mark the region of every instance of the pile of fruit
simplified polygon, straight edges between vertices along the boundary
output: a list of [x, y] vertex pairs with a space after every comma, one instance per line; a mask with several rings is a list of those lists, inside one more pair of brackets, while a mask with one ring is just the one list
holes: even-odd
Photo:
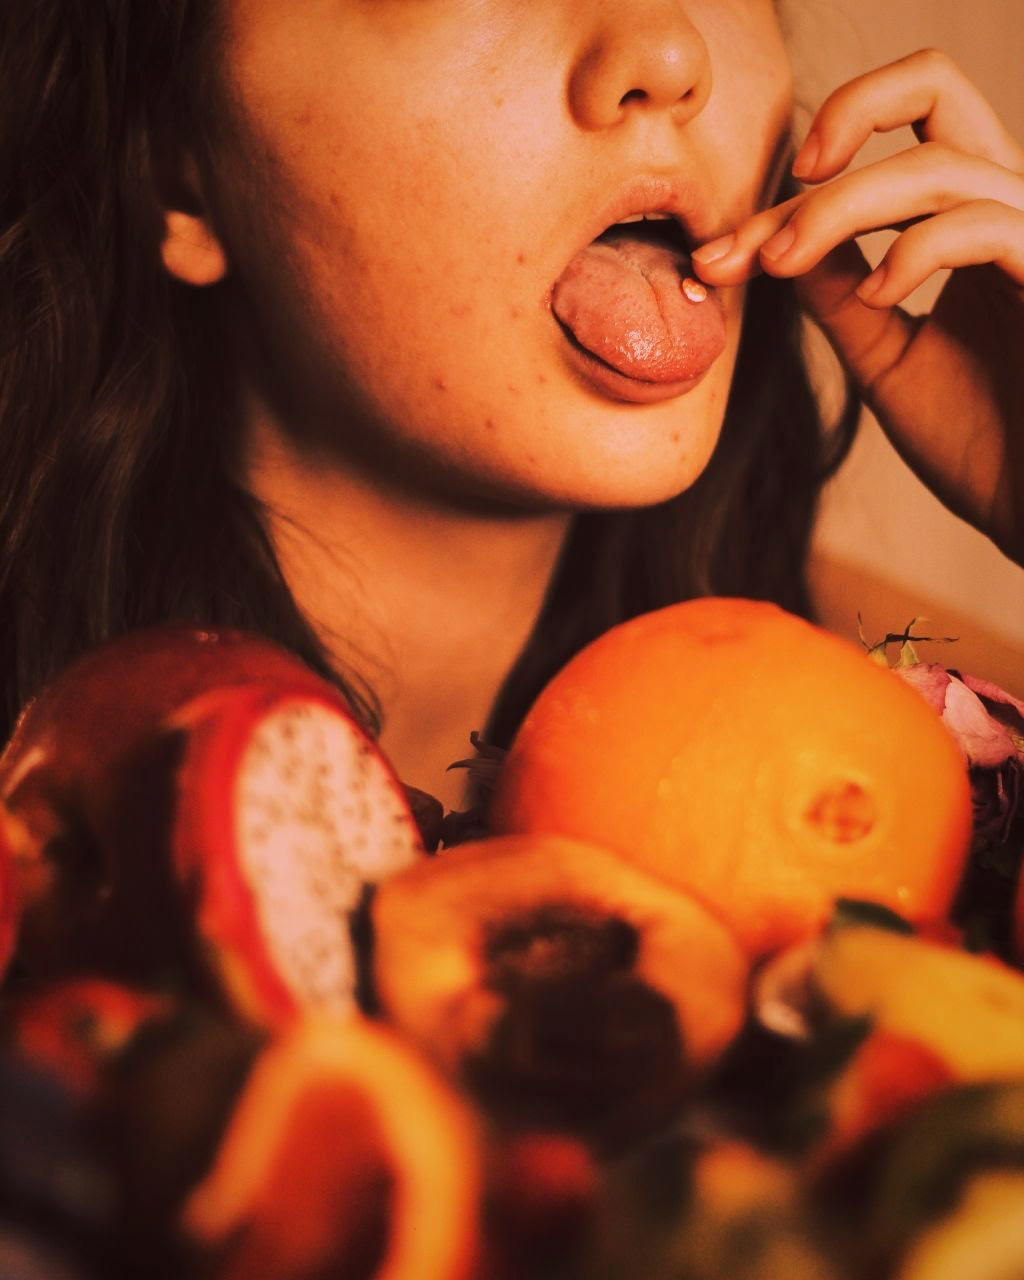
[[476, 765], [488, 834], [457, 842], [478, 825], [405, 788], [334, 690], [288, 655], [252, 636], [171, 628], [128, 635], [78, 661], [28, 705], [0, 762], [0, 1275], [25, 1280], [204, 1280], [965, 1280], [1019, 1280], [1024, 1272], [1024, 888], [1017, 887], [1024, 834], [1024, 705], [990, 685], [916, 661], [906, 635], [896, 667], [769, 605], [716, 598], [670, 607], [614, 628], [575, 657], [538, 697], [507, 754], [483, 749]]

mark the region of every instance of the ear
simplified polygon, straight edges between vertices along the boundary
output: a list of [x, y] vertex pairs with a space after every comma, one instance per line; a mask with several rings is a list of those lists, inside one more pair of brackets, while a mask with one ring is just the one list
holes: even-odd
[[229, 273], [229, 262], [225, 249], [212, 224], [203, 194], [197, 165], [190, 156], [181, 161], [176, 179], [171, 185], [172, 193], [164, 204], [164, 234], [161, 246], [162, 260], [167, 271], [182, 282], [197, 286], [211, 285], [220, 281]]
[[204, 217], [177, 210], [168, 210], [165, 214], [165, 231], [161, 249], [163, 263], [168, 272], [185, 283], [201, 286], [220, 282], [228, 273], [228, 261], [220, 241]]

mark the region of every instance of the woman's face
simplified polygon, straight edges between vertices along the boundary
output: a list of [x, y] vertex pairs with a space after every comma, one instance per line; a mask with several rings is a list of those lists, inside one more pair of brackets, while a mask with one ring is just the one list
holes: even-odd
[[678, 235], [674, 223], [631, 224], [592, 246], [609, 225], [646, 212], [678, 215], [693, 245], [726, 231], [773, 194], [791, 102], [790, 74], [771, 0], [224, 0], [217, 115], [203, 169], [206, 199], [229, 262], [250, 411], [325, 461], [367, 470], [375, 481], [408, 483], [461, 500], [529, 508], [631, 506], [664, 500], [688, 486], [704, 467], [720, 430], [739, 337], [742, 291], [723, 289], [695, 302], [681, 289], [688, 261], [665, 242]]

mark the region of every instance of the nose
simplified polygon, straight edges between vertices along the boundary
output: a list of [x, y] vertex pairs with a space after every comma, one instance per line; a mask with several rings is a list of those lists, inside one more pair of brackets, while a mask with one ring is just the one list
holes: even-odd
[[675, 122], [682, 123], [701, 111], [711, 91], [711, 70], [707, 45], [689, 18], [683, 0], [598, 0], [594, 15], [574, 61], [569, 82], [569, 103], [573, 115], [580, 127], [590, 130], [610, 128], [638, 111], [670, 111]]

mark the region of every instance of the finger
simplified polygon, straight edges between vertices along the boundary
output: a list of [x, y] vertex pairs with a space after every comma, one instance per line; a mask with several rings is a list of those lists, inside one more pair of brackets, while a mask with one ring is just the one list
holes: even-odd
[[[693, 251], [692, 258], [699, 275], [710, 283], [735, 284], [757, 273], [762, 266], [774, 275], [794, 275], [808, 269], [836, 244], [855, 235], [884, 228], [903, 228], [908, 222], [978, 198], [989, 198], [1024, 210], [1024, 178], [990, 162], [957, 153], [938, 143], [928, 143], [866, 166], [813, 191], [803, 193], [779, 205], [755, 214], [732, 233]], [[780, 236], [789, 230], [788, 242]]]
[[839, 245], [808, 273], [796, 279], [795, 284], [801, 303], [825, 334], [864, 393], [870, 394], [870, 390], [902, 357], [922, 318], [911, 316], [898, 306], [879, 309], [869, 307], [857, 297], [856, 289], [869, 271], [862, 252], [854, 241]]
[[943, 144], [929, 143], [859, 169], [807, 195], [784, 226], [760, 247], [762, 269], [777, 276], [797, 275], [809, 269], [839, 242], [869, 231], [904, 226], [921, 218], [941, 213], [968, 202], [988, 199], [1024, 211], [1024, 178], [988, 161], [952, 151]]
[[872, 308], [892, 307], [901, 301], [938, 270], [990, 263], [996, 265], [1017, 285], [1024, 287], [1024, 213], [995, 201], [979, 199], [912, 226], [896, 239], [877, 268], [856, 290], [857, 297]]
[[[1022, 547], [1019, 522], [1016, 535], [1007, 491], [1016, 460], [994, 444], [1009, 420], [995, 404], [993, 394], [1013, 413], [1017, 412], [1017, 355], [1014, 344], [1020, 313], [1019, 286], [1007, 283], [1008, 306], [1004, 306], [998, 289], [978, 293], [970, 271], [954, 271], [931, 316], [912, 316], [899, 306], [872, 308], [858, 298], [855, 291], [863, 272], [863, 259], [857, 243], [846, 241], [831, 252], [819, 265], [793, 282], [802, 304], [823, 331], [902, 456], [949, 506], [978, 526], [997, 530], [999, 546], [1018, 556]], [[984, 344], [999, 347], [990, 365], [984, 352], [973, 350], [969, 334], [984, 331]], [[1012, 451], [1017, 437], [1011, 430], [1006, 441]], [[934, 323], [934, 314], [944, 309], [943, 322]], [[993, 495], [997, 495], [1002, 515], [997, 517]], [[1007, 280], [993, 267], [995, 281]]]
[[788, 223], [793, 214], [808, 197], [803, 193], [781, 204], [759, 212], [740, 225], [736, 231], [707, 243], [692, 251], [691, 258], [699, 276], [715, 284], [737, 284], [760, 272], [759, 251], [762, 245]]
[[1012, 137], [988, 101], [952, 58], [936, 49], [925, 49], [858, 77], [835, 90], [820, 107], [791, 171], [804, 182], [819, 182], [844, 170], [873, 132], [885, 132], [911, 124], [920, 141], [932, 141], [1016, 171], [1024, 171], [1024, 151]]

